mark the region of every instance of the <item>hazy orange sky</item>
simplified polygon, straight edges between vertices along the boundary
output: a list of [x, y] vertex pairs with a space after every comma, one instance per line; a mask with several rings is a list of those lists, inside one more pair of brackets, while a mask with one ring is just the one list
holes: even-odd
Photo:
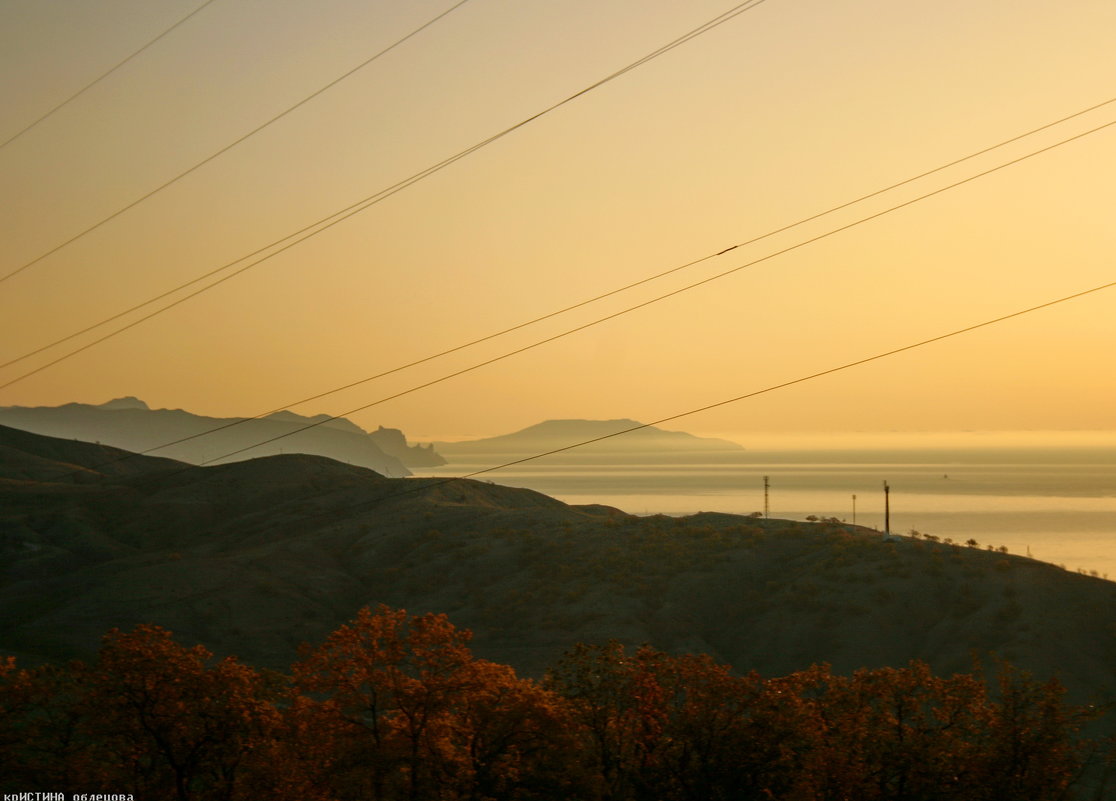
[[[768, 0], [738, 18], [571, 103], [344, 223], [186, 304], [0, 393], [0, 405], [45, 405], [137, 395], [151, 404], [218, 416], [251, 415], [383, 371], [712, 253], [1116, 96], [1116, 5], [1110, 0], [947, 0], [931, 4], [883, 0]], [[418, 440], [497, 434], [557, 416], [655, 420], [1116, 280], [1116, 125], [1020, 164], [637, 312], [355, 415], [363, 426], [394, 425]], [[472, 0], [383, 58], [180, 182], [0, 286], [0, 361], [6, 361], [254, 250], [469, 147], [584, 88], [734, 5], [702, 0]], [[122, 69], [0, 151], [0, 274], [8, 273], [201, 160], [448, 8], [453, 2], [217, 0]], [[1116, 289], [982, 331], [669, 425], [710, 435], [729, 432], [1116, 429]], [[0, 141], [8, 138], [197, 6], [192, 2], [0, 0]], [[861, 205], [529, 329], [294, 410], [341, 413], [734, 267], [1116, 118], [1116, 104]], [[0, 384], [66, 351], [65, 346], [0, 371]]]

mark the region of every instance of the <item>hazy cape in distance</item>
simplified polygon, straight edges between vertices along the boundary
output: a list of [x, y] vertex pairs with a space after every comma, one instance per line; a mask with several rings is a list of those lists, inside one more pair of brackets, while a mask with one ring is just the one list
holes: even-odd
[[744, 453], [744, 447], [726, 440], [700, 437], [682, 431], [670, 431], [650, 426], [617, 436], [609, 436], [644, 424], [628, 419], [601, 420], [564, 419], [546, 421], [510, 434], [468, 441], [434, 443], [435, 449], [451, 463], [467, 463], [474, 459], [498, 454], [506, 456], [528, 456], [565, 447], [601, 437], [610, 437], [549, 458], [560, 461], [632, 461], [660, 463], [683, 462], [700, 462], [712, 457]]
[[[153, 409], [136, 397], [122, 397], [100, 405], [72, 403], [56, 407], [0, 407], [0, 424], [43, 435], [103, 443], [137, 453], [225, 426], [223, 430], [157, 450], [156, 455], [194, 464], [210, 460], [221, 463], [284, 453], [300, 453], [324, 456], [396, 477], [411, 475], [409, 466], [429, 467], [445, 463], [431, 447], [410, 446], [400, 430], [382, 428], [370, 433], [345, 418], [330, 420], [326, 414], [308, 418], [285, 410], [259, 419], [203, 417], [183, 410]], [[312, 429], [291, 433], [312, 423], [321, 423]], [[289, 434], [281, 439], [256, 446], [260, 442]]]

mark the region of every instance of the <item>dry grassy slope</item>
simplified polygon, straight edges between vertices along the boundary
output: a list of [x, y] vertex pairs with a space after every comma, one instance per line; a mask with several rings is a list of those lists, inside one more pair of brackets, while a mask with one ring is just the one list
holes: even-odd
[[0, 478], [73, 483], [82, 479], [74, 474], [87, 472], [104, 476], [138, 475], [181, 466], [181, 463], [168, 459], [138, 455], [113, 447], [81, 441], [44, 436], [0, 425]]
[[[370, 471], [315, 457], [290, 455], [209, 468], [161, 469], [65, 485], [23, 480], [0, 481], [0, 648], [33, 658], [89, 656], [106, 629], [156, 621], [182, 638], [277, 669], [288, 665], [299, 642], [318, 640], [365, 604], [386, 603], [418, 612], [445, 611], [457, 625], [474, 629], [476, 652], [537, 675], [572, 642], [615, 638], [676, 651], [706, 651], [740, 669], [780, 674], [825, 660], [841, 671], [924, 659], [941, 672], [969, 668], [972, 654], [994, 652], [1041, 675], [1059, 674], [1078, 698], [1116, 698], [1116, 585], [1018, 557], [906, 539], [884, 543], [876, 533], [846, 526], [757, 520], [709, 513], [682, 519], [631, 517], [604, 507], [572, 507], [538, 493], [474, 481], [445, 483], [432, 479], [386, 479]], [[62, 442], [15, 446], [0, 433], [4, 469], [19, 472], [19, 451], [35, 463], [69, 457]]]

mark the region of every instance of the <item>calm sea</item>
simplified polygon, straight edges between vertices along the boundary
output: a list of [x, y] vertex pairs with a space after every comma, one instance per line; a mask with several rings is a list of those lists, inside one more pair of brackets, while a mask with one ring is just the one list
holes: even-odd
[[[1116, 580], [1116, 446], [1059, 448], [982, 448], [874, 450], [789, 450], [751, 451], [719, 457], [717, 463], [670, 464], [576, 464], [568, 454], [561, 464], [535, 462], [501, 470], [479, 477], [503, 485], [532, 488], [572, 504], [606, 504], [634, 514], [686, 515], [706, 511], [746, 514], [764, 510], [764, 476], [768, 477], [768, 505], [771, 517], [802, 520], [808, 516], [833, 517], [882, 530], [884, 526], [884, 480], [890, 485], [891, 530], [900, 534], [915, 530], [960, 542], [973, 538], [983, 547], [991, 545], [1077, 570], [1095, 571]], [[497, 454], [486, 463], [449, 465], [424, 475], [462, 475], [509, 460]]]

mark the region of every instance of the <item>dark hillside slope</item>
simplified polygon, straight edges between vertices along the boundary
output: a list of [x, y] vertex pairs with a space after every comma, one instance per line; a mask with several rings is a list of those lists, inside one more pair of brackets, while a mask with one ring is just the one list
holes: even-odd
[[105, 476], [128, 476], [181, 467], [182, 463], [170, 459], [138, 455], [110, 446], [34, 434], [23, 430], [0, 425], [0, 478], [19, 480], [54, 481], [70, 482], [88, 480], [95, 474]]
[[[475, 631], [475, 652], [536, 676], [573, 642], [615, 639], [677, 652], [706, 652], [739, 668], [775, 676], [825, 661], [841, 672], [924, 659], [938, 672], [968, 669], [972, 654], [995, 653], [1041, 676], [1059, 675], [1078, 700], [1116, 700], [1116, 585], [1021, 557], [906, 538], [885, 543], [877, 533], [844, 525], [756, 519], [717, 514], [639, 518], [605, 507], [572, 507], [538, 493], [475, 481], [395, 479], [319, 457], [287, 455], [213, 467], [99, 477], [80, 485], [0, 480], [0, 648], [34, 660], [90, 655], [106, 630], [150, 621], [172, 629], [181, 642], [197, 642], [267, 667], [287, 668], [300, 641], [318, 641], [364, 605], [383, 603], [417, 612], [446, 612], [456, 625]], [[76, 452], [53, 454], [58, 461], [78, 461]], [[4, 462], [5, 472], [30, 470]]]

